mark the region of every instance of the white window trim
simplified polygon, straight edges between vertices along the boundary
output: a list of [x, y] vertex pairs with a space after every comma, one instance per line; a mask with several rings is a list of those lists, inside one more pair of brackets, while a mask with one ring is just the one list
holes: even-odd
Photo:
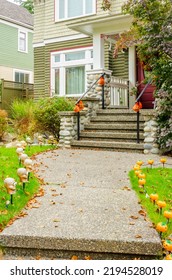
[[68, 5], [68, 0], [64, 0], [65, 2], [65, 7], [64, 16], [65, 14], [64, 18], [60, 19], [59, 16], [59, 0], [55, 0], [55, 6], [54, 4], [55, 10], [55, 22], [63, 21], [72, 19], [84, 17], [96, 14], [96, 0], [93, 0], [92, 9], [92, 13], [86, 14], [85, 13], [85, 6], [86, 8], [85, 2], [88, 0], [81, 0], [84, 1], [83, 10], [83, 14], [79, 16], [69, 17], [67, 17]]
[[[28, 53], [28, 32], [22, 29], [18, 29], [18, 51], [24, 53]], [[24, 33], [26, 36], [26, 50], [21, 50], [20, 47], [20, 33]]]
[[[82, 95], [84, 93], [74, 95], [72, 94], [67, 95], [65, 92], [65, 77], [66, 73], [65, 68], [75, 66], [85, 66], [85, 72], [89, 70], [91, 70], [91, 65], [93, 65], [93, 58], [91, 58], [91, 52], [89, 51], [93, 50], [93, 47], [84, 47], [86, 48], [80, 47], [82, 48], [71, 49], [67, 50], [55, 51], [51, 53], [51, 84], [50, 89], [51, 87], [51, 91], [50, 95], [53, 96], [59, 96], [74, 97], [78, 97]], [[65, 54], [68, 53], [72, 53], [77, 52], [80, 51], [86, 51], [85, 53], [85, 57], [84, 59], [69, 61], [65, 61]], [[60, 84], [60, 91], [59, 95], [55, 94], [55, 69], [56, 69], [59, 68]], [[54, 56], [58, 54], [60, 54], [60, 62], [54, 62]], [[85, 91], [86, 89], [86, 80], [87, 78], [85, 74], [85, 76]]]
[[29, 74], [29, 83], [33, 83], [33, 73], [34, 72], [25, 70], [17, 69], [13, 69], [13, 81], [15, 81], [15, 74], [16, 72], [25, 74]]

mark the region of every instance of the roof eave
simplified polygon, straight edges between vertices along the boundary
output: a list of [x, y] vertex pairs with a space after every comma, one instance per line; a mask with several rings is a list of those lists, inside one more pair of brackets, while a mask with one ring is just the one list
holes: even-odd
[[7, 17], [0, 15], [0, 19], [1, 19], [8, 22], [21, 26], [32, 30], [34, 29], [34, 26], [32, 25], [17, 21]]

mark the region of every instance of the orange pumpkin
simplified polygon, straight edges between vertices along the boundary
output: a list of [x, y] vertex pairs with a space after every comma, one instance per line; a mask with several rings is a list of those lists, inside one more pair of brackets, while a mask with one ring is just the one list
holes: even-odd
[[163, 222], [159, 222], [156, 227], [156, 230], [162, 233], [162, 232], [166, 232], [168, 228], [167, 224]]
[[74, 112], [80, 112], [80, 109], [78, 105], [75, 105], [74, 110]]
[[81, 109], [79, 110], [82, 110], [84, 109], [84, 105], [82, 101], [80, 100], [77, 105], [79, 105], [77, 106]]
[[170, 254], [166, 256], [165, 259], [166, 260], [172, 260], [172, 254]]
[[163, 208], [166, 207], [166, 202], [164, 201], [157, 200], [156, 203], [159, 207], [159, 208]]
[[172, 211], [164, 211], [163, 215], [164, 213], [164, 217], [166, 217], [168, 219], [172, 219]]
[[160, 162], [164, 164], [164, 162], [165, 164], [167, 160], [166, 159], [166, 158], [162, 158], [161, 157]]
[[150, 160], [152, 159], [148, 160], [148, 164], [153, 165], [154, 161], [155, 160]]
[[142, 109], [142, 103], [140, 102], [136, 102], [133, 107], [132, 109], [136, 112], [139, 112], [140, 109]]
[[139, 170], [140, 168], [140, 166], [138, 165], [134, 165], [133, 169], [135, 170]]
[[172, 240], [165, 240], [163, 244], [164, 249], [168, 250], [166, 251], [171, 251], [172, 253]]
[[135, 175], [138, 177], [141, 171], [142, 170], [135, 170]]
[[140, 160], [139, 162], [138, 160], [136, 164], [140, 166], [143, 164], [143, 161]]
[[138, 176], [139, 179], [145, 179], [146, 177], [147, 176], [143, 173], [139, 173]]
[[101, 76], [98, 82], [99, 85], [103, 86], [105, 84], [105, 80], [103, 76]]
[[140, 184], [138, 185], [144, 186], [146, 184], [146, 180], [144, 179], [139, 179], [138, 183]]
[[155, 204], [156, 199], [157, 201], [159, 196], [158, 195], [158, 194], [153, 193], [151, 195], [150, 193], [150, 198]]

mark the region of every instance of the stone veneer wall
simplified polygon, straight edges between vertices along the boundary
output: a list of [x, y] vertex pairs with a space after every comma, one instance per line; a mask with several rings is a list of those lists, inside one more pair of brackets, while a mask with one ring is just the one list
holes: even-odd
[[[102, 69], [98, 70], [91, 70], [87, 71], [87, 88], [89, 88], [93, 82], [97, 80], [101, 75], [101, 74], [105, 73], [105, 87], [104, 85], [105, 106], [108, 106], [110, 103], [110, 84], [109, 86], [112, 71], [108, 70], [105, 70]], [[96, 98], [100, 101], [99, 104], [99, 108], [103, 107], [102, 106], [102, 101], [101, 103], [102, 97], [102, 86], [97, 84], [96, 83], [88, 93], [87, 96], [90, 97]]]
[[144, 116], [144, 122], [145, 120], [144, 127], [144, 154], [159, 154], [160, 152], [158, 145], [155, 141], [157, 133], [157, 129], [158, 125], [155, 118], [154, 111], [152, 110], [147, 110], [141, 114]]

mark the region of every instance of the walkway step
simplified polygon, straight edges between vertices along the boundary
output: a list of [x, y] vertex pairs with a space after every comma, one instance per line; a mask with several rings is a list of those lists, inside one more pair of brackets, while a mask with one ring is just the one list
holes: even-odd
[[[125, 123], [121, 124], [117, 123], [118, 124], [110, 123], [97, 123], [99, 124], [91, 123], [91, 122], [83, 127], [85, 128], [83, 129], [96, 130], [126, 130], [124, 131], [131, 130], [135, 130], [135, 132], [137, 128], [137, 124], [133, 124]], [[140, 124], [140, 130], [143, 130], [144, 127], [143, 124]]]
[[85, 147], [90, 148], [97, 148], [114, 150], [123, 151], [142, 152], [144, 147], [144, 145], [140, 143], [124, 142], [106, 141], [98, 141], [84, 140], [76, 141], [78, 140], [73, 140], [72, 143], [72, 147], [83, 148]]
[[[83, 140], [87, 140], [91, 139], [96, 141], [97, 140], [113, 141], [136, 142], [137, 138], [136, 132], [114, 132], [98, 131], [94, 130], [96, 131], [82, 131], [80, 134], [80, 139]], [[143, 133], [140, 133], [140, 139], [142, 142], [144, 138]]]
[[[137, 119], [138, 118], [134, 115], [129, 116], [131, 115], [124, 116], [126, 115], [116, 115], [118, 116], [110, 115], [97, 115], [99, 116], [93, 117], [91, 118], [91, 122], [119, 122], [117, 123], [122, 122], [128, 122], [134, 124], [136, 123]], [[143, 117], [140, 117], [140, 122], [143, 122], [144, 121]]]
[[[141, 207], [135, 192], [131, 189], [127, 174], [136, 161], [140, 159], [140, 154], [117, 153], [108, 151], [80, 150], [62, 150], [58, 149], [52, 153], [52, 151], [38, 155], [35, 164], [38, 166], [37, 175], [44, 179], [45, 196], [36, 198], [39, 208], [26, 209], [22, 210], [28, 214], [24, 217], [16, 220], [0, 234], [0, 244], [5, 250], [5, 259], [33, 259], [45, 258], [52, 259], [71, 259], [74, 254], [80, 259], [84, 259], [89, 255], [93, 260], [130, 259], [157, 259], [162, 250], [161, 239], [149, 220], [140, 214]], [[149, 155], [142, 155], [142, 159], [145, 163], [149, 158]], [[159, 157], [153, 155], [153, 159], [159, 161]], [[26, 191], [29, 190], [29, 185], [26, 185]]]

